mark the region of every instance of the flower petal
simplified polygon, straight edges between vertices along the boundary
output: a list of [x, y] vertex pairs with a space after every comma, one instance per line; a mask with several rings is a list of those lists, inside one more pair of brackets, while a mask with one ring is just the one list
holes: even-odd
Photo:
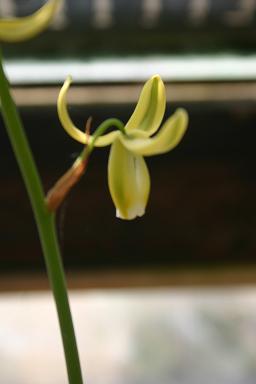
[[[92, 137], [83, 132], [74, 125], [70, 117], [68, 112], [67, 107], [66, 95], [72, 81], [71, 76], [68, 76], [62, 87], [58, 97], [57, 105], [58, 115], [63, 127], [69, 135], [77, 141], [84, 144], [88, 144], [92, 141]], [[120, 131], [113, 131], [96, 139], [94, 146], [99, 147], [106, 146], [110, 144], [120, 135]]]
[[150, 191], [150, 178], [147, 166], [142, 156], [138, 156], [131, 153], [123, 146], [119, 140], [116, 140], [111, 147], [108, 166], [108, 179], [109, 187], [112, 198], [117, 210], [117, 217], [128, 220], [131, 220], [144, 214]]
[[41, 7], [38, 11], [29, 16], [17, 18], [0, 19], [0, 41], [12, 42], [16, 42], [25, 40], [33, 37], [45, 29], [49, 24], [53, 18], [62, 0], [49, 0], [46, 4]]
[[150, 156], [165, 153], [169, 151], [178, 145], [184, 134], [187, 128], [188, 122], [188, 116], [187, 112], [183, 109], [178, 109], [164, 124], [160, 130], [158, 134], [151, 138], [145, 138], [147, 139], [139, 138], [129, 138], [123, 135], [119, 136], [122, 143], [127, 149], [135, 154], [145, 156]]
[[165, 89], [164, 85], [159, 75], [155, 75], [145, 83], [141, 93], [136, 107], [131, 117], [125, 127], [126, 133], [131, 134], [135, 130], [141, 130], [147, 132], [149, 136], [156, 132], [160, 125], [164, 115], [166, 102]]

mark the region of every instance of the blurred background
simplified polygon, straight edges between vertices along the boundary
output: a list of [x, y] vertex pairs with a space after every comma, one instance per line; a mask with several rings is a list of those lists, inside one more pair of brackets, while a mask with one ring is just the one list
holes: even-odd
[[[58, 213], [58, 231], [70, 288], [80, 289], [79, 300], [87, 306], [97, 295], [97, 300], [106, 300], [107, 309], [114, 319], [119, 308], [115, 298], [129, 302], [127, 311], [133, 312], [133, 305], [137, 305], [141, 323], [150, 330], [147, 335], [136, 328], [135, 340], [140, 344], [127, 352], [126, 361], [144, 353], [140, 348], [157, 348], [166, 357], [170, 365], [152, 356], [138, 367], [135, 376], [127, 366], [120, 376], [110, 379], [109, 383], [125, 382], [144, 383], [143, 378], [153, 361], [160, 364], [158, 379], [152, 373], [151, 382], [188, 384], [193, 379], [196, 384], [221, 382], [225, 384], [255, 383], [255, 348], [250, 344], [254, 338], [251, 325], [256, 321], [254, 290], [256, 278], [255, 258], [256, 242], [254, 233], [256, 224], [255, 128], [256, 118], [256, 3], [252, 0], [66, 0], [49, 30], [33, 40], [21, 44], [3, 45], [6, 69], [46, 190], [64, 173], [81, 150], [81, 146], [67, 136], [59, 123], [56, 110], [57, 95], [66, 76], [70, 73], [75, 81], [68, 94], [70, 115], [82, 130], [89, 116], [93, 116], [93, 128], [109, 116], [127, 121], [133, 110], [144, 81], [158, 72], [166, 83], [167, 97], [166, 118], [178, 107], [186, 108], [190, 117], [189, 129], [180, 145], [168, 154], [147, 159], [152, 181], [151, 196], [145, 216], [132, 222], [118, 220], [107, 188], [107, 171], [108, 147], [94, 151], [86, 175], [71, 193]], [[0, 124], [1, 178], [0, 203], [1, 207], [0, 236], [0, 290], [4, 292], [0, 298], [0, 317], [8, 313], [20, 319], [27, 314], [21, 311], [15, 314], [5, 307], [8, 297], [15, 309], [24, 307], [33, 290], [34, 306], [51, 298], [46, 292], [34, 297], [36, 291], [48, 289], [42, 255], [28, 199], [1, 120]], [[23, 16], [32, 13], [43, 4], [43, 0], [0, 0], [0, 17]], [[180, 312], [183, 339], [172, 340], [180, 332], [170, 326], [173, 313], [181, 310], [177, 304], [184, 289], [184, 306], [188, 306], [188, 313]], [[189, 347], [200, 368], [186, 355], [187, 345], [195, 335], [197, 343]], [[19, 374], [19, 379], [5, 379], [4, 383], [17, 384], [30, 383]], [[152, 299], [151, 309], [157, 319], [144, 311], [144, 302]], [[1, 353], [10, 361], [7, 354], [8, 336]], [[220, 340], [217, 347], [213, 345], [216, 340], [214, 332], [218, 333]], [[207, 356], [208, 365], [200, 364], [202, 356]], [[120, 326], [125, 338], [131, 332]], [[109, 323], [105, 322], [103, 333], [109, 332]], [[163, 335], [162, 321], [166, 323], [167, 333]], [[63, 378], [56, 378], [52, 383], [64, 382]], [[211, 306], [213, 295], [218, 305]], [[180, 374], [188, 368], [190, 375]], [[177, 347], [184, 351], [175, 355]], [[209, 327], [215, 330], [209, 337]], [[205, 326], [201, 326], [201, 312]], [[234, 358], [242, 364], [235, 365]], [[212, 358], [220, 356], [217, 362]]]

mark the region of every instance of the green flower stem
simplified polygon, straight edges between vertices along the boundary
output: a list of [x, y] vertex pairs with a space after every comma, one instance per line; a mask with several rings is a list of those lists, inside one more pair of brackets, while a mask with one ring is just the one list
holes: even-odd
[[114, 126], [120, 130], [124, 135], [125, 133], [124, 125], [122, 121], [116, 118], [109, 118], [104, 121], [98, 126], [93, 135], [93, 143], [102, 135], [104, 134], [109, 127]]
[[82, 160], [88, 159], [88, 158], [93, 150], [94, 149], [94, 145], [97, 139], [106, 132], [109, 128], [114, 126], [115, 127], [123, 133], [125, 133], [124, 125], [122, 121], [116, 118], [109, 118], [102, 122], [97, 128], [93, 134], [91, 143], [84, 148], [79, 157]]
[[56, 304], [64, 349], [69, 380], [69, 384], [81, 384], [83, 383], [78, 353], [75, 336], [69, 304], [65, 278], [56, 232], [54, 215], [47, 210], [45, 203], [45, 199], [43, 189], [41, 183], [29, 145], [24, 132], [21, 120], [9, 89], [9, 85], [4, 72], [0, 54], [0, 95], [2, 114], [11, 143], [27, 189], [35, 217], [41, 242], [49, 279]]

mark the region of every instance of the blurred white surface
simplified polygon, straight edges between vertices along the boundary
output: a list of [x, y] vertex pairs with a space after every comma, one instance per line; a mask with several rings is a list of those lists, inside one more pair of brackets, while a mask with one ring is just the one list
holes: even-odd
[[139, 82], [147, 80], [148, 78], [157, 73], [166, 81], [229, 81], [256, 80], [256, 56], [226, 55], [209, 55], [161, 56], [129, 57], [105, 59], [101, 58], [92, 58], [86, 61], [68, 60], [59, 61], [43, 60], [6, 60], [6, 69], [10, 80], [13, 85], [24, 84], [49, 84], [63, 82], [68, 75], [73, 75], [74, 81], [83, 83], [126, 82]]
[[[240, 288], [212, 289], [202, 289], [107, 290], [103, 291], [71, 292], [71, 301], [84, 375], [88, 384], [157, 384], [254, 384], [256, 377], [256, 288]], [[67, 384], [64, 361], [54, 305], [50, 293], [0, 294], [0, 382], [4, 384]]]

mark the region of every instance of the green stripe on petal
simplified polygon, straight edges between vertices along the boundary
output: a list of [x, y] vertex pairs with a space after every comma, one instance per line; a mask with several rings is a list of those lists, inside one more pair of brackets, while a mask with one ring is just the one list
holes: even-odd
[[178, 109], [164, 124], [158, 133], [154, 137], [145, 139], [141, 138], [129, 138], [122, 135], [120, 137], [121, 142], [127, 149], [135, 154], [145, 156], [150, 156], [165, 153], [169, 151], [178, 145], [186, 131], [188, 124], [188, 116], [187, 112], [183, 109]]
[[150, 178], [147, 166], [142, 156], [138, 156], [131, 153], [123, 146], [119, 140], [116, 140], [111, 147], [108, 166], [108, 180], [110, 192], [117, 211], [117, 217], [128, 220], [131, 220], [144, 214], [150, 191]]
[[0, 19], [0, 41], [13, 42], [17, 42], [29, 39], [35, 36], [41, 32], [49, 25], [55, 14], [62, 0], [50, 0], [37, 11], [31, 15], [25, 17], [4, 19]]
[[149, 136], [157, 131], [160, 125], [164, 115], [166, 102], [165, 89], [164, 85], [159, 75], [155, 75], [146, 82], [143, 88], [141, 93], [136, 107], [133, 113], [125, 127], [126, 134], [132, 134], [133, 130], [141, 130], [146, 132]]
[[[57, 105], [58, 115], [60, 120], [63, 127], [70, 136], [77, 141], [83, 144], [90, 144], [92, 140], [92, 136], [90, 136], [83, 132], [74, 125], [69, 115], [67, 107], [67, 100], [66, 95], [72, 81], [71, 76], [68, 76], [62, 87], [58, 97]], [[120, 135], [120, 131], [114, 131], [109, 133], [98, 138], [93, 146], [100, 147], [109, 145]]]

